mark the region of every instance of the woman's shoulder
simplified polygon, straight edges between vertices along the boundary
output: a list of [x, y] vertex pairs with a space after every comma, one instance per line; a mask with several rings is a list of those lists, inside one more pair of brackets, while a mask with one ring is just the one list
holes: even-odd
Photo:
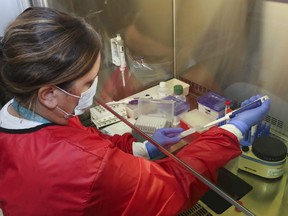
[[81, 125], [78, 127], [74, 125], [61, 126], [59, 125], [51, 125], [46, 128], [47, 132], [44, 133], [49, 133], [49, 136], [54, 139], [59, 141], [60, 142], [70, 144], [72, 145], [88, 151], [89, 150], [98, 149], [102, 148], [113, 147], [113, 146], [110, 140], [105, 139], [100, 136], [99, 133], [94, 133], [90, 130], [88, 130], [83, 126]]

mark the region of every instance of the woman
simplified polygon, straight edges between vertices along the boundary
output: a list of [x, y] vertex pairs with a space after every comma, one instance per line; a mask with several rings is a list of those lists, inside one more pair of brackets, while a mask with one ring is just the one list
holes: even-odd
[[[95, 128], [87, 128], [82, 126], [77, 116], [90, 106], [95, 93], [100, 63], [100, 40], [98, 34], [83, 20], [58, 11], [46, 8], [30, 8], [18, 16], [15, 21], [8, 26], [1, 45], [1, 84], [15, 97], [3, 107], [0, 114], [0, 207], [5, 215], [147, 215], [175, 215], [193, 205], [208, 189], [204, 184], [168, 157], [153, 162], [144, 158], [150, 158], [158, 154], [158, 150], [150, 143], [137, 143], [131, 134], [109, 136], [103, 134]], [[260, 107], [241, 113], [222, 128], [213, 127], [194, 142], [189, 144], [177, 153], [178, 157], [210, 180], [215, 181], [218, 168], [223, 166], [231, 159], [240, 154], [238, 139], [253, 125], [259, 121], [267, 114], [270, 102], [266, 101]], [[152, 137], [162, 145], [170, 144], [179, 141], [178, 134], [183, 130], [177, 129], [159, 129]]]

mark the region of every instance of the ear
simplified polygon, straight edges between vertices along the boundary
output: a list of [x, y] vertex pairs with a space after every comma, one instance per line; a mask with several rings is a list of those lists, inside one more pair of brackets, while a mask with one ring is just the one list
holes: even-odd
[[51, 86], [43, 86], [45, 87], [41, 87], [38, 91], [38, 99], [41, 104], [49, 109], [54, 109], [57, 105], [58, 103], [57, 98], [56, 91], [55, 87]]

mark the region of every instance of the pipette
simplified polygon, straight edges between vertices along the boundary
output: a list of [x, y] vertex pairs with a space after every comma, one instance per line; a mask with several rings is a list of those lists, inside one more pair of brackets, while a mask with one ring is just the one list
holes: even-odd
[[124, 50], [124, 43], [120, 36], [121, 35], [117, 35], [117, 47], [120, 60], [120, 64], [119, 68], [121, 72], [122, 82], [122, 83], [125, 88], [126, 84], [125, 79], [125, 74], [126, 62]]
[[111, 44], [112, 62], [117, 66], [119, 66], [119, 69], [121, 73], [122, 83], [124, 87], [126, 86], [125, 77], [126, 62], [124, 48], [124, 42], [121, 37], [118, 33], [116, 37], [111, 39]]
[[184, 131], [179, 135], [182, 138], [187, 136], [196, 132], [200, 132], [207, 128], [208, 128], [217, 124], [223, 121], [226, 121], [234, 117], [238, 114], [244, 111], [252, 109], [260, 106], [265, 100], [269, 99], [270, 98], [266, 95], [264, 96], [259, 98], [255, 100], [254, 101], [228, 113], [224, 116], [203, 126], [199, 127], [194, 127]]

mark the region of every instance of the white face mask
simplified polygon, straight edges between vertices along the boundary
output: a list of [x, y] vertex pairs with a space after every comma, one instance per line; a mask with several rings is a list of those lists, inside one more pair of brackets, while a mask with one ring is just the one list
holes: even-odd
[[57, 105], [57, 108], [61, 111], [66, 114], [63, 118], [67, 119], [74, 116], [83, 114], [87, 108], [89, 108], [93, 103], [93, 98], [96, 93], [97, 86], [98, 82], [98, 77], [96, 77], [94, 81], [90, 87], [84, 92], [82, 92], [80, 96], [75, 95], [68, 92], [58, 87], [57, 88], [66, 94], [68, 94], [68, 95], [79, 99], [77, 106], [74, 109], [74, 114], [70, 114], [65, 111], [59, 107]]

